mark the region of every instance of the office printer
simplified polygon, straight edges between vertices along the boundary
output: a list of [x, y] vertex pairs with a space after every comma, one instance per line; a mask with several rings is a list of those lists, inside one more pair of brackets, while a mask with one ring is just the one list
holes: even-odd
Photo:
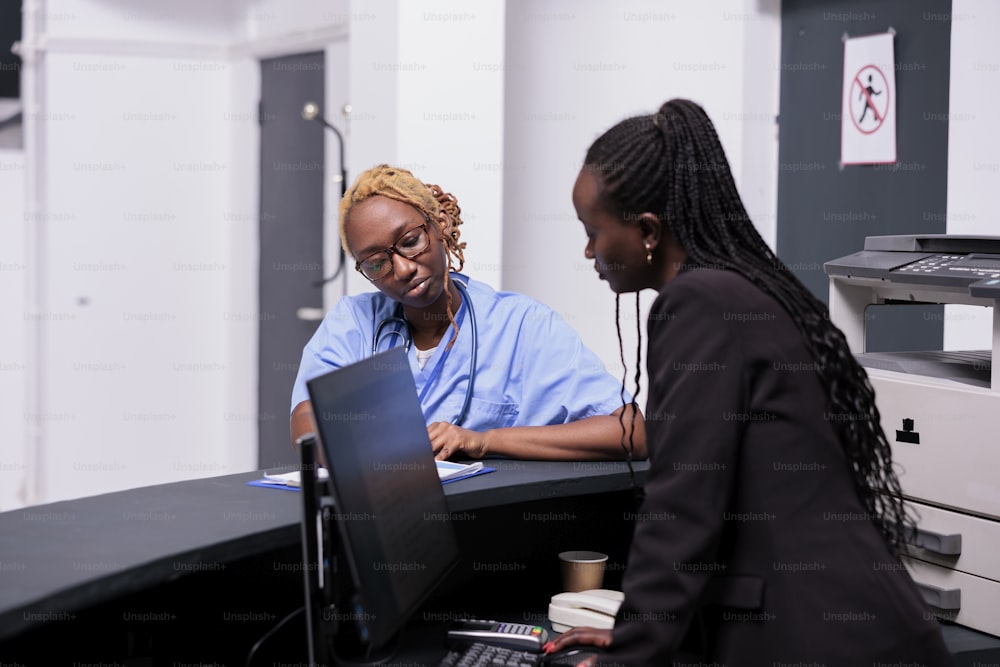
[[[830, 282], [830, 316], [871, 378], [883, 428], [891, 447], [905, 498], [918, 519], [918, 535], [908, 546], [904, 562], [928, 603], [939, 617], [994, 635], [1000, 635], [1000, 366], [997, 357], [1000, 346], [1000, 237], [917, 235], [867, 237], [862, 251], [825, 263]], [[991, 350], [866, 353], [865, 328], [867, 306], [917, 303], [978, 305], [992, 308], [992, 343]]]

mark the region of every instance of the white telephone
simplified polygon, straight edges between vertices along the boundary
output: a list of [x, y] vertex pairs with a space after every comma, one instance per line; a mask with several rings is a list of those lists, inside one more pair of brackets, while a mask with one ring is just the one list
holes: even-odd
[[549, 606], [549, 620], [554, 631], [562, 633], [575, 626], [587, 626], [602, 629], [613, 629], [615, 616], [624, 598], [624, 594], [619, 591], [604, 589], [593, 589], [585, 591], [561, 593], [553, 596]]

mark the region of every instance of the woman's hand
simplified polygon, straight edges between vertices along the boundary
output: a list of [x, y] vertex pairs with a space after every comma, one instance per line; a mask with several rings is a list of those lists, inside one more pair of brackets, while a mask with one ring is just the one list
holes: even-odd
[[[612, 641], [612, 631], [583, 626], [573, 628], [546, 643], [543, 649], [545, 654], [549, 654], [564, 650], [574, 646], [587, 645], [603, 648], [610, 646]], [[596, 661], [596, 656], [592, 656], [578, 664], [588, 667], [592, 667]]]
[[487, 447], [485, 434], [473, 431], [445, 422], [434, 422], [428, 426], [428, 433], [436, 460], [446, 460], [457, 454], [461, 453], [471, 458], [482, 458], [486, 453]]

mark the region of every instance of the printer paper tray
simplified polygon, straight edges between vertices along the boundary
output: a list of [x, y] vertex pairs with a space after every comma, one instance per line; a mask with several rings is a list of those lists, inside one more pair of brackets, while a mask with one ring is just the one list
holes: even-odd
[[933, 598], [936, 592], [943, 592], [950, 597], [960, 599], [960, 609], [934, 610], [939, 618], [994, 635], [1000, 635], [1000, 583], [990, 580], [910, 558], [904, 558], [904, 563], [917, 585], [921, 588], [926, 600], [928, 591]]
[[991, 350], [975, 350], [973, 351], [923, 351], [901, 352], [874, 352], [855, 354], [859, 363], [867, 369], [878, 369], [924, 377], [940, 378], [989, 389], [991, 380]]
[[1000, 392], [939, 379], [926, 379], [914, 375], [869, 368], [869, 374], [875, 393], [883, 430], [891, 446], [903, 493], [909, 498], [931, 505], [950, 508], [992, 520], [1000, 519], [1000, 477], [996, 472], [1000, 467], [1000, 435], [994, 423], [1000, 411]]
[[966, 573], [1000, 582], [1000, 522], [910, 501], [906, 504], [918, 520], [918, 528], [934, 536], [947, 536], [949, 546], [959, 545], [958, 554], [946, 549], [949, 553], [938, 553], [932, 543], [928, 549], [909, 547], [909, 553], [915, 558]]

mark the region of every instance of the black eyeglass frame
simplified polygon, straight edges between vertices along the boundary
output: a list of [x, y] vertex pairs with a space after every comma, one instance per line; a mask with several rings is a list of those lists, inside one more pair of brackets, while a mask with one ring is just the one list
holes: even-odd
[[[355, 269], [371, 282], [375, 282], [388, 276], [393, 271], [392, 262], [392, 255], [395, 253], [407, 259], [414, 259], [424, 253], [431, 247], [431, 243], [429, 231], [429, 220], [425, 220], [425, 222], [414, 226], [405, 230], [391, 246], [385, 249], [371, 253], [364, 258], [356, 262]], [[396, 247], [406, 236], [415, 230], [423, 228], [423, 235], [427, 238], [427, 243], [422, 249], [411, 255], [410, 255]], [[387, 255], [389, 268], [384, 274], [374, 278], [370, 277], [362, 268], [362, 264], [369, 261], [371, 258], [383, 253]]]

